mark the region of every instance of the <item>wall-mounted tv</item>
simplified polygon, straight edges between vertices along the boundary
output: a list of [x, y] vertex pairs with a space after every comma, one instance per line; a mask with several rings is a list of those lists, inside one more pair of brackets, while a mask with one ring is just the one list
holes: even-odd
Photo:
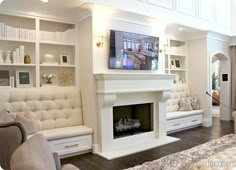
[[109, 68], [112, 69], [116, 69], [137, 70], [156, 70], [158, 69], [159, 45], [159, 39], [160, 38], [151, 36], [138, 34], [134, 33], [124, 32], [122, 31], [110, 30], [110, 42], [109, 63]]

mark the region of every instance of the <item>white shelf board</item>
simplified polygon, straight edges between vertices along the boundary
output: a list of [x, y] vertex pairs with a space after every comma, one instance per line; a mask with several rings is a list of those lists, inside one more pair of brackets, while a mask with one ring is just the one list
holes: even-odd
[[172, 53], [170, 53], [170, 56], [183, 57], [185, 57], [185, 54]]
[[75, 43], [68, 43], [64, 42], [52, 41], [44, 41], [40, 40], [40, 43], [43, 44], [47, 44], [58, 45], [62, 45], [75, 46]]
[[74, 68], [76, 66], [74, 65], [68, 65], [54, 64], [40, 64], [40, 67], [70, 67]]
[[36, 43], [36, 41], [30, 40], [26, 40], [12, 39], [0, 38], [1, 41], [6, 41], [19, 42], [23, 42], [32, 43]]
[[170, 69], [170, 71], [186, 71], [186, 69]]
[[36, 66], [36, 64], [23, 64], [25, 63], [19, 64], [20, 63], [16, 64], [14, 63], [10, 64], [6, 64], [2, 63], [4, 64], [0, 64], [0, 66], [30, 66], [28, 67]]

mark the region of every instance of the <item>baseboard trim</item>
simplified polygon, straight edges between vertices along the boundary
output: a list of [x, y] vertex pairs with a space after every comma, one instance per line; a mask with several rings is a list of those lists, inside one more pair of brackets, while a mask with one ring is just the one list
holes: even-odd
[[202, 126], [205, 127], [211, 127], [212, 125], [212, 118], [203, 118], [203, 122]]
[[99, 153], [100, 148], [99, 150], [99, 144], [93, 144], [92, 146], [93, 150], [92, 148], [92, 153], [95, 154]]

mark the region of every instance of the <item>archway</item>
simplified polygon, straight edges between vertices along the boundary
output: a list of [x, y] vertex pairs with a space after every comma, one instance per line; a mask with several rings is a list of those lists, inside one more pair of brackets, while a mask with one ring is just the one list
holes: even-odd
[[[219, 74], [219, 81], [220, 87], [218, 90], [220, 94], [220, 98], [219, 99], [221, 104], [220, 105], [220, 120], [230, 121], [232, 119], [230, 105], [231, 107], [231, 70], [230, 57], [226, 54], [222, 52], [216, 51], [210, 55], [210, 59], [209, 66], [210, 64], [209, 71], [209, 79], [210, 79], [209, 83], [209, 87], [208, 91], [211, 92], [212, 88], [213, 76], [212, 67], [213, 69], [212, 61], [213, 56], [219, 60], [219, 69], [220, 67]], [[209, 103], [210, 111], [212, 111], [212, 102], [213, 102], [212, 98], [210, 98]]]

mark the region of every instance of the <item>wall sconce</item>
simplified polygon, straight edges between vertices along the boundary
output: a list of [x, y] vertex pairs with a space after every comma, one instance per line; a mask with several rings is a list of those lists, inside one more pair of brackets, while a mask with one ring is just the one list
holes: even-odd
[[98, 41], [96, 44], [97, 47], [103, 47], [104, 41], [104, 36], [101, 36], [101, 41]]

